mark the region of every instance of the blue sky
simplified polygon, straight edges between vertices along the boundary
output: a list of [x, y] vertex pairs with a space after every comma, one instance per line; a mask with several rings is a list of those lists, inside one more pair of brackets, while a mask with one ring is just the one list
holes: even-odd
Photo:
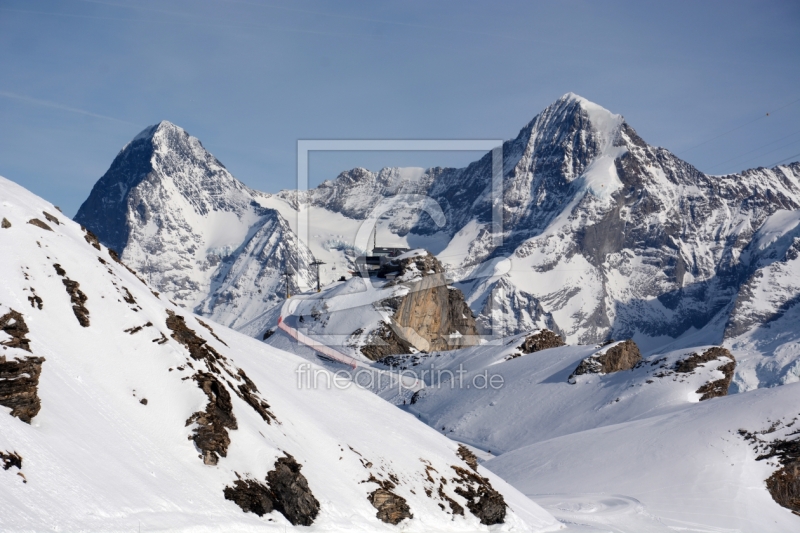
[[[0, 0], [0, 174], [36, 192], [72, 215], [122, 146], [146, 126], [166, 118], [192, 133], [240, 179], [258, 190], [275, 191], [295, 184], [296, 139], [355, 138], [437, 139], [512, 138], [528, 120], [564, 93], [573, 91], [623, 116], [648, 143], [666, 147], [704, 171], [721, 174], [800, 156], [800, 2], [582, 2], [373, 2], [146, 0]], [[311, 180], [316, 183], [350, 167], [462, 165], [477, 157], [473, 153], [315, 154], [311, 161]]]

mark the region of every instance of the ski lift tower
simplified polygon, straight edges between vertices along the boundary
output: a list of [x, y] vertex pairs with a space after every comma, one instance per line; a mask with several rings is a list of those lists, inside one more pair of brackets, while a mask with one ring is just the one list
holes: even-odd
[[326, 263], [315, 259], [314, 262], [310, 263], [311, 266], [316, 266], [317, 289], [317, 293], [321, 291], [320, 280], [320, 265], [326, 264]]

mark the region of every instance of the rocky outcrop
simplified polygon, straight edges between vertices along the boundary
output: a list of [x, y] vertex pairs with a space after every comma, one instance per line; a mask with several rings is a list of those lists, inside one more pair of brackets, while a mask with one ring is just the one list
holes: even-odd
[[80, 284], [66, 277], [66, 273], [60, 264], [53, 264], [57, 274], [63, 278], [62, 281], [71, 300], [73, 311], [79, 323], [83, 327], [89, 327], [90, 323], [89, 316], [89, 311], [84, 304], [88, 298], [80, 289]]
[[260, 516], [276, 510], [286, 517], [292, 525], [310, 526], [318, 515], [320, 507], [319, 503], [312, 493], [305, 478], [300, 472], [302, 467], [290, 454], [277, 458], [273, 470], [267, 473], [266, 483], [251, 479], [240, 479], [234, 482], [233, 486], [224, 488], [224, 497], [234, 502], [246, 512], [252, 512]]
[[605, 374], [632, 369], [641, 361], [642, 357], [637, 345], [633, 340], [629, 339], [612, 345], [606, 350], [594, 354], [582, 360], [570, 376], [568, 380], [573, 381], [575, 376], [586, 374]]
[[368, 497], [369, 501], [378, 511], [376, 515], [378, 519], [386, 523], [396, 525], [404, 519], [413, 517], [405, 499], [387, 489], [379, 488], [372, 492]]
[[0, 461], [2, 461], [2, 466], [4, 470], [8, 470], [13, 467], [20, 469], [22, 468], [22, 457], [18, 453], [14, 452], [5, 452], [0, 451]]
[[708, 382], [696, 390], [696, 393], [701, 394], [700, 402], [706, 400], [716, 397], [725, 396], [731, 383], [735, 371], [736, 363], [734, 356], [726, 349], [721, 347], [712, 347], [701, 354], [693, 353], [689, 357], [677, 362], [675, 366], [675, 371], [679, 373], [693, 373], [698, 366], [703, 366], [707, 363], [714, 361], [721, 361], [725, 363], [716, 369], [723, 373], [723, 378]]
[[101, 250], [101, 246], [99, 240], [96, 235], [89, 230], [83, 226], [80, 228], [85, 232], [84, 237], [85, 241], [98, 250]]
[[19, 348], [26, 351], [31, 352], [30, 340], [25, 336], [30, 332], [22, 316], [19, 312], [12, 310], [0, 317], [0, 330], [10, 336], [11, 338], [0, 343], [0, 345], [15, 348]]
[[35, 218], [31, 219], [27, 223], [48, 231], [53, 231], [51, 227], [44, 222], [39, 219]]
[[222, 357], [212, 346], [208, 345], [206, 340], [197, 335], [195, 331], [188, 327], [183, 317], [169, 310], [166, 322], [167, 327], [172, 331], [171, 337], [187, 348], [192, 359], [205, 362], [209, 369], [218, 372], [217, 363]]
[[505, 519], [507, 506], [502, 495], [492, 487], [489, 480], [472, 471], [456, 466], [452, 466], [457, 477], [452, 480], [456, 485], [455, 492], [467, 500], [466, 504], [469, 511], [478, 518], [483, 525], [503, 524]]
[[[46, 360], [41, 357], [29, 357], [9, 359], [4, 355], [0, 355], [0, 405], [10, 408], [12, 415], [29, 424], [41, 408], [41, 402], [38, 396], [38, 386], [42, 363]], [[29, 331], [22, 315], [12, 309], [0, 318], [0, 330], [11, 337], [0, 343], [4, 348], [17, 348], [31, 353], [30, 342], [26, 336]]]
[[7, 360], [5, 356], [0, 356], [0, 405], [11, 408], [10, 414], [29, 424], [41, 409], [41, 402], [38, 396], [38, 386], [42, 365], [45, 359], [41, 357], [28, 357], [16, 360]]
[[379, 360], [391, 354], [450, 350], [475, 345], [478, 341], [478, 332], [474, 317], [460, 290], [448, 285], [445, 271], [440, 261], [428, 252], [387, 264], [379, 271], [379, 276], [391, 273], [397, 276], [387, 286], [401, 285], [409, 290], [404, 296], [380, 303], [394, 309], [391, 321], [372, 333], [368, 342], [360, 351], [370, 359]]
[[793, 439], [778, 439], [766, 444], [766, 449], [760, 447], [762, 444], [758, 436], [772, 433], [777, 429], [778, 423], [773, 422], [769, 429], [752, 433], [740, 428], [739, 433], [757, 449], [763, 451], [755, 460], [759, 461], [776, 458], [782, 467], [774, 472], [765, 482], [769, 492], [775, 502], [800, 516], [800, 436]]
[[766, 481], [767, 488], [773, 498], [778, 504], [791, 510], [795, 514], [800, 515], [800, 461], [795, 461], [783, 467], [774, 473]]
[[11, 227], [11, 223], [4, 217], [0, 223], [0, 227], [3, 229], [7, 229]]
[[563, 339], [557, 334], [552, 331], [545, 329], [528, 336], [520, 347], [523, 354], [529, 354], [546, 349], [563, 346], [565, 345]]
[[62, 223], [55, 216], [43, 210], [43, 214], [48, 221], [57, 225], [59, 225]]
[[283, 457], [278, 458], [275, 463], [275, 469], [267, 473], [267, 479], [274, 501], [275, 509], [285, 516], [293, 525], [311, 525], [318, 514], [320, 506], [318, 501], [311, 492], [306, 479], [300, 472], [302, 466], [288, 453]]
[[233, 482], [233, 486], [225, 487], [223, 492], [226, 499], [232, 501], [237, 505], [245, 512], [250, 512], [260, 516], [270, 513], [274, 510], [274, 505], [271, 493], [268, 487], [264, 483], [251, 479], [240, 479]]
[[[270, 405], [261, 397], [255, 384], [242, 369], [234, 367], [215, 349], [186, 324], [185, 318], [168, 309], [167, 327], [172, 331], [171, 337], [188, 349], [191, 358], [206, 365], [208, 372], [199, 371], [192, 377], [209, 399], [204, 411], [195, 412], [187, 421], [186, 425], [197, 423], [192, 439], [200, 450], [205, 464], [216, 465], [220, 456], [225, 458], [230, 441], [228, 430], [237, 429], [237, 422], [233, 410], [231, 395], [224, 383], [229, 383], [232, 391], [244, 401], [269, 424], [278, 420], [270, 410]], [[228, 377], [240, 382], [238, 386], [234, 386]], [[136, 333], [133, 327], [128, 333]]]
[[478, 468], [478, 460], [474, 453], [470, 451], [467, 447], [463, 445], [459, 445], [457, 455], [469, 465], [473, 470], [477, 472]]
[[561, 336], [550, 330], [545, 329], [537, 332], [526, 337], [522, 344], [518, 347], [520, 351], [507, 358], [509, 359], [551, 348], [564, 346], [565, 344]]
[[196, 412], [186, 421], [186, 426], [197, 423], [194, 434], [190, 437], [201, 452], [204, 465], [217, 465], [220, 456], [226, 457], [230, 439], [227, 429], [235, 430], [238, 426], [234, 412], [230, 394], [224, 385], [212, 374], [200, 371], [193, 375], [192, 378], [206, 395], [208, 400], [205, 410]]

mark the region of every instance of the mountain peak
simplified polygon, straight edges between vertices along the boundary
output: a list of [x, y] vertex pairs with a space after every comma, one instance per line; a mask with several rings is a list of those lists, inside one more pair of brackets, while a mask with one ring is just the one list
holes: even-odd
[[609, 133], [621, 125], [624, 119], [621, 115], [615, 114], [603, 107], [581, 96], [571, 92], [568, 92], [561, 97], [544, 111], [546, 112], [552, 108], [557, 109], [575, 105], [581, 110], [585, 112], [591, 124], [598, 132], [605, 133]]
[[190, 136], [183, 128], [167, 120], [163, 120], [158, 123], [147, 127], [137, 134], [123, 149], [124, 150], [133, 143], [140, 140], [151, 140], [162, 135], [165, 136], [181, 135]]

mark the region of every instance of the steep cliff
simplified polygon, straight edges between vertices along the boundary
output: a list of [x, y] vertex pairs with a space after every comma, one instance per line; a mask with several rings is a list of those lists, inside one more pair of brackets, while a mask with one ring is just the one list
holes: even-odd
[[451, 350], [478, 344], [478, 332], [474, 317], [460, 290], [448, 285], [447, 275], [440, 261], [431, 254], [423, 251], [413, 251], [385, 265], [378, 276], [390, 271], [397, 276], [386, 285], [406, 288], [403, 294], [378, 303], [395, 310], [390, 319], [371, 334], [366, 346], [360, 351], [370, 359], [377, 360], [392, 354]]

